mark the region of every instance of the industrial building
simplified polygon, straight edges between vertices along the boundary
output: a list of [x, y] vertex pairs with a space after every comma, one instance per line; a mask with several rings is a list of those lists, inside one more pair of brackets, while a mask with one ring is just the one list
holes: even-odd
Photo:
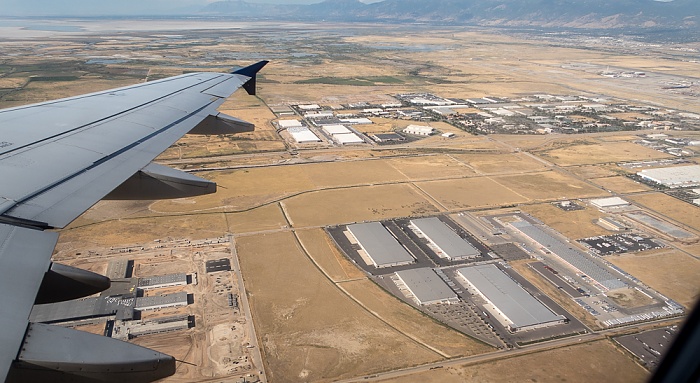
[[414, 262], [414, 258], [387, 230], [380, 222], [374, 222], [370, 223], [365, 223], [348, 225], [347, 228], [367, 256], [376, 268], [382, 268], [409, 264]]
[[333, 137], [339, 144], [343, 145], [364, 143], [365, 141], [360, 137], [353, 133], [345, 133], [343, 134], [334, 134]]
[[310, 130], [306, 127], [294, 127], [292, 128], [288, 128], [287, 130], [292, 136], [297, 143], [321, 142], [321, 140]]
[[480, 252], [475, 247], [458, 235], [450, 228], [436, 217], [424, 218], [411, 220], [411, 224], [414, 229], [429, 241], [431, 247], [439, 257], [451, 260], [456, 260], [471, 259], [479, 256]]
[[609, 217], [602, 217], [597, 220], [598, 225], [611, 231], [622, 231], [627, 229], [627, 226]]
[[700, 185], [700, 165], [692, 165], [688, 166], [683, 166], [664, 168], [642, 170], [636, 174], [647, 180], [664, 185], [670, 188], [689, 187]]
[[425, 305], [441, 303], [446, 304], [457, 303], [459, 299], [453, 290], [430, 268], [419, 268], [395, 272], [399, 281], [408, 289], [415, 299], [420, 305]]
[[433, 134], [437, 131], [433, 128], [428, 126], [412, 125], [410, 125], [404, 129], [403, 128], [403, 132], [408, 134], [417, 135], [428, 136]]
[[135, 309], [140, 311], [182, 306], [186, 306], [188, 303], [188, 296], [187, 292], [179, 292], [165, 295], [146, 297], [140, 297], [136, 298]]
[[338, 124], [333, 124], [331, 125], [324, 125], [322, 128], [326, 133], [330, 135], [343, 134], [352, 133], [346, 126]]
[[457, 272], [468, 284], [472, 288], [476, 290], [487, 303], [486, 307], [499, 321], [503, 323], [513, 332], [524, 331], [567, 322], [566, 316], [556, 314], [526, 291], [506, 274], [493, 264], [482, 265], [460, 268]]
[[373, 124], [373, 123], [370, 119], [366, 118], [341, 118], [340, 121], [347, 124], [357, 125], [366, 124]]
[[569, 244], [565, 243], [526, 221], [517, 221], [510, 224], [540, 246], [553, 254], [562, 260], [577, 272], [590, 278], [597, 283], [602, 291], [610, 290], [627, 287], [627, 285], [604, 268], [591, 260], [586, 254], [581, 251], [576, 249]]
[[588, 200], [591, 204], [600, 209], [605, 209], [625, 207], [630, 203], [619, 197], [610, 197], [608, 198], [594, 199]]
[[295, 128], [299, 128], [303, 126], [301, 122], [300, 121], [295, 119], [290, 119], [292, 120], [279, 120], [278, 123], [279, 127], [284, 129]]
[[184, 273], [173, 274], [160, 276], [144, 277], [139, 278], [138, 283], [138, 288], [144, 290], [177, 286], [182, 286], [187, 284], [187, 275]]

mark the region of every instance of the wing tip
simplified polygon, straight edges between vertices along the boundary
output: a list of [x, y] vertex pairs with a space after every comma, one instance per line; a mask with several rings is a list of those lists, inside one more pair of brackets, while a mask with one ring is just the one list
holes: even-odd
[[263, 60], [256, 63], [243, 68], [238, 69], [232, 72], [232, 74], [240, 74], [249, 77], [254, 77], [265, 65], [269, 63], [269, 61], [267, 60]]

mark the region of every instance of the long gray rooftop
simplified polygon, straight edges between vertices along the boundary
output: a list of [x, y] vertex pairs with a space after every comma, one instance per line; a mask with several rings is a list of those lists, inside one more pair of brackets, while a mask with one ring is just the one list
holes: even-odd
[[412, 269], [395, 272], [411, 291], [421, 304], [450, 299], [457, 299], [457, 295], [447, 285], [431, 268], [420, 268], [416, 269]]
[[538, 227], [531, 224], [525, 221], [512, 222], [512, 225], [536, 242], [543, 246], [562, 259], [609, 290], [626, 287], [627, 285], [605, 269], [588, 258], [586, 254], [576, 249], [556, 238], [550, 235]]
[[507, 275], [493, 264], [483, 265], [459, 268], [458, 273], [472, 284], [512, 322], [514, 327], [519, 328], [563, 319], [563, 317], [555, 314], [516, 283]]
[[377, 268], [394, 264], [410, 263], [415, 260], [406, 250], [387, 230], [380, 222], [372, 222], [370, 223], [365, 223], [348, 225], [347, 228], [358, 241], [362, 247], [368, 253]]
[[458, 235], [451, 229], [436, 217], [429, 218], [424, 218], [411, 220], [411, 223], [416, 226], [419, 230], [433, 242], [450, 258], [475, 257], [481, 253], [475, 247]]

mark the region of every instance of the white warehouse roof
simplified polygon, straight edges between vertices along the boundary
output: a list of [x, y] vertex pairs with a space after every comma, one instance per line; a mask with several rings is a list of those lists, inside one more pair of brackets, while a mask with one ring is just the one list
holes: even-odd
[[555, 314], [516, 283], [507, 275], [493, 264], [459, 268], [458, 273], [472, 285], [510, 321], [515, 329], [556, 321], [562, 321], [563, 317]]
[[352, 133], [346, 126], [337, 124], [332, 124], [334, 125], [325, 125], [322, 127], [328, 134], [332, 135], [339, 134]]
[[457, 302], [459, 297], [447, 285], [431, 268], [419, 268], [400, 271], [395, 273], [411, 292], [415, 297], [419, 304], [424, 304]]
[[365, 223], [348, 225], [347, 228], [370, 258], [377, 268], [413, 263], [414, 259], [405, 249], [387, 230], [380, 222], [372, 222], [370, 223]]
[[302, 127], [302, 125], [300, 121], [296, 120], [280, 120], [279, 119], [278, 124], [281, 128], [301, 127]]
[[617, 207], [626, 206], [630, 203], [619, 197], [608, 197], [610, 198], [592, 199], [589, 201], [594, 205], [600, 208]]
[[353, 133], [346, 133], [342, 134], [334, 134], [333, 137], [335, 139], [341, 144], [345, 145], [346, 144], [364, 143], [364, 140]]
[[649, 169], [640, 171], [637, 174], [642, 177], [672, 188], [679, 187], [700, 185], [700, 165], [691, 165], [689, 166], [682, 166], [666, 168]]
[[472, 258], [477, 256], [481, 253], [475, 247], [458, 235], [455, 232], [436, 217], [415, 219], [410, 222], [439, 249], [448, 259], [453, 260], [467, 258]]
[[321, 141], [312, 131], [305, 127], [297, 127], [293, 128], [286, 129], [293, 137], [297, 143], [312, 142], [319, 142]]

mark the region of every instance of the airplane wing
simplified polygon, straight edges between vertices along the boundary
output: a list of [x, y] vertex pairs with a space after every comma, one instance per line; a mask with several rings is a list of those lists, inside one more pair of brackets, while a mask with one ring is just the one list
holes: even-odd
[[90, 295], [109, 287], [109, 279], [88, 272], [51, 262], [51, 256], [59, 234], [50, 229], [63, 228], [102, 198], [170, 198], [215, 192], [217, 186], [210, 181], [150, 162], [186, 133], [225, 133], [240, 129], [250, 130], [254, 125], [217, 112], [217, 108], [236, 90], [242, 86], [249, 94], [255, 94], [256, 74], [268, 61], [261, 62], [230, 73], [193, 73], [121, 88], [32, 105], [0, 110], [0, 292], [0, 376], [9, 381], [45, 380], [50, 381], [89, 379], [131, 381], [151, 381], [174, 373], [176, 363], [172, 357], [128, 343], [64, 328], [29, 322], [29, 315], [34, 303], [48, 303]]

